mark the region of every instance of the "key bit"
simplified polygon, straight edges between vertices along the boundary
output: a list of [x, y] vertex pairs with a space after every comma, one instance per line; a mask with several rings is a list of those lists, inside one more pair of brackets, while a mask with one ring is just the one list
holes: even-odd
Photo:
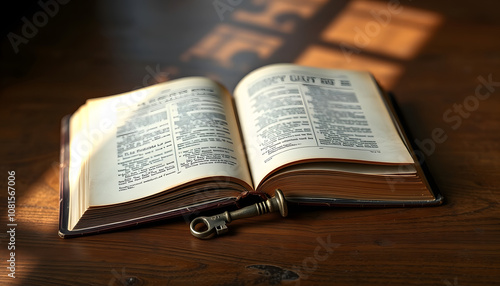
[[[227, 224], [234, 220], [256, 216], [267, 213], [279, 211], [283, 217], [287, 217], [288, 211], [286, 201], [284, 196], [280, 189], [276, 189], [275, 196], [265, 201], [261, 202], [230, 212], [226, 211], [220, 214], [208, 217], [198, 217], [191, 221], [190, 226], [191, 233], [196, 237], [202, 239], [207, 239], [212, 238], [215, 234], [220, 235], [225, 233], [228, 231]], [[202, 223], [206, 229], [197, 229]]]

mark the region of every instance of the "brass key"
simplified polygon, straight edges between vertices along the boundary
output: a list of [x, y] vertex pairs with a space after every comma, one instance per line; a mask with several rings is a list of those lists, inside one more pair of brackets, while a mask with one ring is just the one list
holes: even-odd
[[[230, 212], [226, 211], [220, 214], [208, 217], [198, 217], [191, 221], [190, 226], [191, 233], [196, 237], [202, 239], [208, 239], [214, 236], [215, 234], [220, 235], [225, 233], [228, 231], [227, 224], [234, 220], [256, 216], [267, 213], [279, 211], [283, 217], [287, 217], [288, 211], [286, 201], [282, 192], [278, 189], [276, 189], [275, 196], [263, 202], [261, 202]], [[195, 230], [198, 225], [204, 224], [207, 229], [205, 230]]]

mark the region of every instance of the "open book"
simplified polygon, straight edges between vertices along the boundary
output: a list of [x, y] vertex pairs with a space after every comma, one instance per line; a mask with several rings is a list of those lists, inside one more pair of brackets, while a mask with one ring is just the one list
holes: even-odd
[[261, 68], [245, 76], [236, 87], [233, 96], [219, 83], [200, 77], [183, 78], [118, 95], [89, 100], [73, 114], [64, 118], [62, 124], [60, 236], [65, 237], [95, 233], [207, 209], [231, 205], [247, 196], [267, 194], [272, 195], [277, 188], [281, 189], [289, 202], [330, 205], [429, 205], [442, 203], [441, 197], [425, 176], [390, 102], [368, 72], [320, 69], [287, 64], [279, 64]]

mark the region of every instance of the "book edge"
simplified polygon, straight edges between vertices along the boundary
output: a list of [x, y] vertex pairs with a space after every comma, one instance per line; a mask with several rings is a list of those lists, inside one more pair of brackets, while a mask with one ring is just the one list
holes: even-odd
[[407, 144], [411, 149], [413, 153], [412, 156], [415, 155], [415, 164], [417, 168], [417, 172], [422, 175], [422, 179], [428, 186], [435, 198], [434, 200], [428, 203], [429, 204], [439, 205], [443, 204], [445, 200], [432, 175], [428, 167], [424, 158], [420, 161], [415, 154], [418, 151], [422, 152], [415, 143], [414, 137], [413, 137], [398, 103], [393, 93], [389, 92], [385, 93], [381, 91], [386, 100], [394, 114], [397, 120], [396, 124], [398, 124], [400, 128], [403, 133], [404, 139]]

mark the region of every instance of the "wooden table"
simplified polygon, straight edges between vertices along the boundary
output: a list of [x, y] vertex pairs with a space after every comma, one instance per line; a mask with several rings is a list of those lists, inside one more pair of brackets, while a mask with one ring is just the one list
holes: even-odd
[[[455, 2], [418, 1], [382, 2], [314, 0], [310, 1], [222, 1], [101, 1], [71, 1], [65, 4], [53, 1], [44, 8], [34, 0], [29, 9], [5, 10], [18, 25], [2, 38], [0, 126], [0, 222], [1, 284], [30, 285], [183, 285], [299, 285], [491, 285], [500, 283], [500, 98], [500, 31], [499, 4], [492, 1], [475, 1], [471, 5]], [[201, 75], [219, 80], [232, 90], [240, 78], [254, 68], [276, 62], [292, 62], [316, 66], [370, 69], [385, 88], [394, 92], [415, 138], [423, 147], [426, 161], [446, 201], [443, 206], [426, 208], [357, 209], [295, 208], [285, 220], [272, 215], [233, 222], [229, 235], [208, 241], [198, 240], [190, 235], [187, 221], [180, 219], [123, 231], [65, 240], [57, 236], [59, 188], [58, 168], [60, 120], [64, 115], [74, 112], [86, 99], [114, 94], [178, 77]], [[9, 278], [10, 240], [7, 195], [8, 171], [15, 171], [15, 279]]]

